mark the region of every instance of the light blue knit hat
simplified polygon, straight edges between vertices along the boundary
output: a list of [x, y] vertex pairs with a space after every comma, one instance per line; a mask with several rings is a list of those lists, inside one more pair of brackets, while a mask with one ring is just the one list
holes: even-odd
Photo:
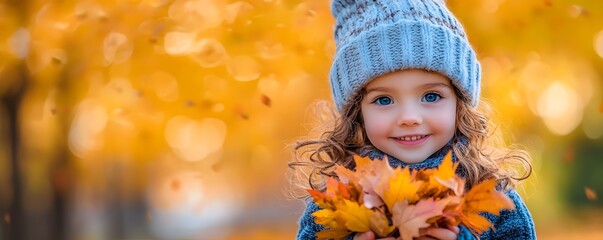
[[413, 68], [424, 69], [437, 72], [449, 78], [456, 87], [461, 90], [472, 106], [477, 106], [480, 92], [481, 67], [474, 51], [470, 45], [462, 26], [452, 13], [447, 8], [443, 0], [333, 0], [331, 10], [336, 20], [335, 29], [336, 51], [330, 73], [330, 82], [336, 107], [341, 112], [350, 101], [368, 82], [376, 77], [393, 71]]

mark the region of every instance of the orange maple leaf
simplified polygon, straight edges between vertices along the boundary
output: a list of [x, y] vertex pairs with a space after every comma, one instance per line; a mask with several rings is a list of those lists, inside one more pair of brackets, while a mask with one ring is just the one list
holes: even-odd
[[450, 150], [445, 156], [442, 162], [434, 175], [434, 177], [438, 177], [439, 179], [446, 180], [452, 178], [456, 176], [455, 172], [458, 166], [458, 161], [457, 163], [453, 163], [452, 158], [452, 153]]
[[387, 158], [371, 160], [367, 157], [363, 158], [359, 157], [355, 157], [356, 165], [356, 175], [358, 178], [358, 180], [363, 189], [373, 188], [377, 184], [384, 179], [388, 179], [390, 175], [392, 175], [394, 171], [392, 167], [389, 164]]
[[399, 202], [395, 204], [391, 214], [393, 214], [392, 219], [395, 225], [398, 229], [402, 240], [412, 240], [413, 237], [420, 237], [419, 229], [431, 226], [426, 221], [431, 218], [442, 214], [442, 212], [447, 203], [444, 201], [436, 201], [432, 199], [424, 199], [419, 201], [414, 205], [409, 205], [407, 201]]
[[353, 171], [340, 165], [338, 165], [335, 170], [335, 172], [341, 182], [345, 184], [349, 184], [351, 182], [358, 182], [359, 179]]
[[514, 209], [515, 207], [514, 203], [506, 194], [495, 189], [496, 181], [495, 179], [490, 179], [484, 181], [470, 189], [464, 197], [463, 208], [461, 219], [461, 222], [465, 225], [478, 233], [481, 233], [493, 227], [491, 223], [486, 219], [478, 214], [481, 212], [488, 212], [497, 215], [503, 209]]
[[332, 177], [331, 177], [327, 179], [326, 184], [326, 194], [331, 197], [338, 196], [336, 195], [340, 192], [339, 181]]
[[375, 186], [388, 179], [390, 175], [394, 172], [392, 168], [389, 164], [387, 158], [371, 160], [367, 157], [362, 158], [355, 155], [356, 169], [355, 175], [358, 180], [358, 182], [362, 189], [363, 193], [363, 201], [366, 207], [369, 208], [379, 207], [384, 204], [379, 195], [375, 190]]
[[331, 202], [332, 202], [331, 197], [328, 197], [326, 194], [319, 191], [317, 190], [309, 189], [307, 190], [310, 195], [315, 203], [320, 207], [324, 209], [334, 209], [334, 207]]
[[327, 228], [316, 235], [321, 239], [342, 239], [354, 232], [372, 231], [379, 237], [387, 237], [397, 228], [401, 239], [405, 240], [420, 236], [420, 230], [429, 227], [439, 227], [456, 226], [462, 223], [476, 233], [481, 233], [493, 227], [487, 219], [478, 214], [482, 212], [497, 214], [503, 209], [513, 209], [514, 205], [511, 199], [502, 192], [496, 191], [496, 180], [484, 181], [465, 193], [465, 181], [455, 174], [458, 163], [452, 163], [451, 153], [448, 153], [438, 168], [411, 171], [407, 168], [392, 168], [386, 158], [381, 160], [355, 156], [356, 166], [355, 172], [339, 165], [335, 171], [339, 180], [330, 177], [326, 182], [326, 189], [324, 193], [314, 190], [308, 190], [317, 205], [323, 209], [312, 214], [315, 218], [315, 222]]

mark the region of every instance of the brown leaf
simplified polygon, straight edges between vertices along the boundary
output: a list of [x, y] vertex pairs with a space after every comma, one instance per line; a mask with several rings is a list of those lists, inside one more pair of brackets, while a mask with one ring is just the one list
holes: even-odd
[[272, 106], [271, 105], [271, 98], [266, 95], [262, 94], [261, 96], [261, 100], [262, 104], [263, 104], [268, 107]]
[[544, 4], [548, 7], [552, 7], [553, 5], [553, 1], [551, 0], [544, 0]]
[[372, 211], [372, 215], [369, 220], [369, 225], [371, 230], [378, 236], [375, 237], [384, 237], [388, 236], [391, 232], [395, 230], [395, 226], [390, 225], [390, 224], [386, 215], [383, 211], [379, 210], [375, 211]]
[[585, 194], [588, 200], [592, 201], [596, 201], [597, 199], [597, 193], [592, 189], [588, 187], [585, 187]]
[[564, 158], [563, 159], [566, 164], [572, 164], [575, 159], [575, 150], [572, 148], [570, 148], [566, 150], [564, 154]]
[[11, 222], [11, 217], [9, 213], [5, 213], [3, 217], [3, 220], [6, 222], [4, 223], [10, 224]]
[[186, 100], [185, 105], [187, 107], [194, 107], [196, 105], [194, 101], [190, 100]]

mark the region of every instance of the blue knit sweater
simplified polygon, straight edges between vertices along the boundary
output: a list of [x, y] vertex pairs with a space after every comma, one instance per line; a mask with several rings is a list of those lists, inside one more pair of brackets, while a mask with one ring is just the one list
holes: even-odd
[[[535, 228], [531, 215], [525, 204], [519, 194], [514, 189], [505, 190], [505, 192], [513, 201], [515, 205], [515, 210], [502, 210], [498, 216], [490, 213], [481, 213], [485, 217], [494, 225], [494, 230], [491, 229], [478, 236], [481, 240], [497, 239], [529, 240], [536, 239]], [[324, 229], [322, 226], [315, 223], [314, 218], [311, 214], [320, 209], [310, 198], [306, 202], [306, 208], [299, 221], [299, 228], [296, 240], [307, 240], [316, 238], [316, 233]], [[431, 156], [426, 160], [417, 164], [407, 166], [412, 169], [420, 169], [435, 168], [439, 166], [443, 160], [443, 156], [450, 148], [446, 146]], [[476, 239], [467, 228], [461, 225], [458, 239]], [[388, 156], [391, 165], [394, 167], [400, 166], [407, 167], [403, 162], [392, 157]], [[383, 157], [382, 153], [376, 152], [372, 152], [367, 155], [372, 158]], [[462, 175], [462, 171], [459, 166], [456, 173]], [[351, 235], [348, 239], [352, 239]]]

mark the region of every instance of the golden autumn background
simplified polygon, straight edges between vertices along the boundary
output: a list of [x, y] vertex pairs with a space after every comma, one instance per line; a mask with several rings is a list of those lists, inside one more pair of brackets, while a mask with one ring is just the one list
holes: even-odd
[[[88, 0], [0, 0], [0, 239], [293, 239], [303, 203], [288, 197], [287, 162], [292, 159], [290, 144], [307, 134], [315, 124], [312, 108], [319, 99], [331, 101], [328, 72], [335, 45], [332, 36], [333, 21], [327, 0]], [[539, 239], [602, 239], [603, 203], [599, 195], [603, 191], [603, 1], [557, 0], [448, 0], [448, 5], [464, 25], [483, 67], [482, 96], [490, 101], [498, 113], [497, 120], [509, 141], [525, 146], [533, 156], [534, 173], [520, 191], [533, 215]]]

